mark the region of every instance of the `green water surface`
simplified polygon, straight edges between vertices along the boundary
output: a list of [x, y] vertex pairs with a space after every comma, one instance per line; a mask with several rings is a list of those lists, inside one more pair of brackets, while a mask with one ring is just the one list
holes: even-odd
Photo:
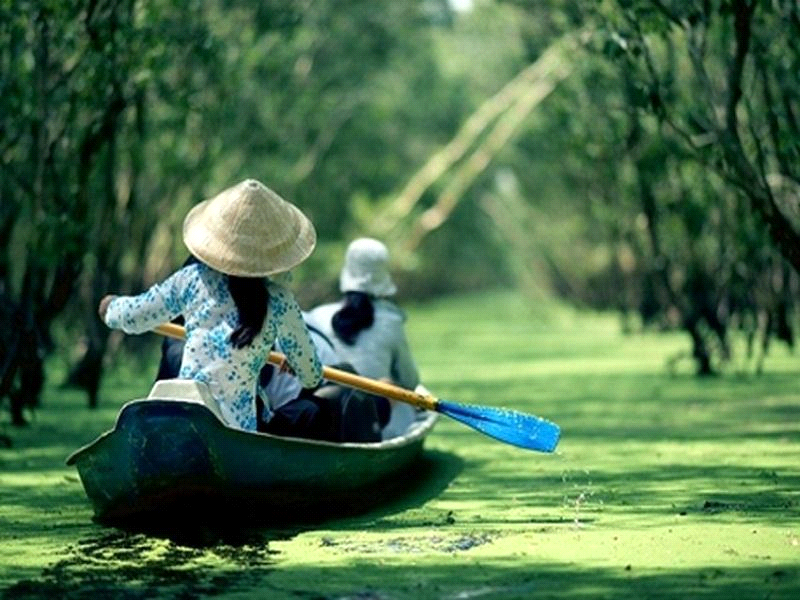
[[2, 598], [158, 598], [394, 599], [659, 598], [800, 598], [800, 360], [776, 346], [758, 377], [740, 350], [721, 377], [697, 379], [687, 358], [668, 370], [667, 361], [689, 350], [688, 339], [678, 334], [621, 334], [617, 318], [528, 303], [514, 296], [491, 295], [409, 309], [409, 334], [426, 384], [436, 395], [460, 402], [505, 406], [550, 418], [564, 429], [556, 454], [546, 455], [506, 446], [443, 417], [426, 443], [426, 453], [407, 482], [407, 492], [364, 515], [258, 529], [221, 529], [201, 524], [166, 533], [108, 527], [95, 523], [76, 471], [63, 463], [67, 455], [111, 426], [121, 403], [147, 394], [151, 376], [118, 369], [105, 380], [99, 410], [88, 411], [81, 393], [50, 387], [30, 426], [19, 430], [0, 425], [15, 447], [0, 450], [0, 593]]

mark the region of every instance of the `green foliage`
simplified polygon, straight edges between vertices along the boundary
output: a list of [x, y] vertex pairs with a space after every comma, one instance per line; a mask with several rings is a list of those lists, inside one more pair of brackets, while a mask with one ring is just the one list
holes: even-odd
[[[574, 32], [585, 46], [557, 58], [574, 73], [517, 126], [516, 136], [496, 150], [483, 146], [512, 109], [507, 107], [472, 140], [479, 160], [438, 227], [412, 256], [403, 255], [404, 222], [386, 238], [404, 268], [398, 275], [408, 295], [438, 294], [468, 288], [520, 284], [540, 297], [551, 286], [580, 303], [617, 308], [663, 327], [683, 327], [694, 337], [701, 371], [725, 358], [726, 330], [743, 326], [766, 345], [772, 335], [791, 343], [796, 276], [787, 265], [800, 265], [798, 161], [798, 10], [795, 2], [603, 0], [599, 2], [475, 1], [469, 11], [454, 12], [446, 0], [267, 2], [179, 0], [83, 2], [10, 0], [0, 3], [0, 280], [0, 351], [13, 358], [0, 363], [0, 397], [35, 403], [53, 326], [86, 355], [74, 379], [95, 395], [108, 340], [94, 313], [98, 299], [107, 291], [136, 292], [174, 269], [185, 257], [179, 225], [192, 204], [245, 177], [259, 177], [310, 214], [320, 235], [320, 253], [297, 275], [300, 294], [307, 304], [329, 295], [346, 241], [371, 231], [371, 218], [400, 193], [418, 170], [451, 141], [477, 111], [565, 36]], [[423, 193], [406, 220], [419, 219], [437, 204], [472, 156], [466, 153]]]
[[134, 23], [131, 3], [90, 4], [61, 2], [24, 2], [4, 3], [0, 35], [4, 77], [0, 105], [2, 144], [0, 148], [0, 189], [4, 207], [0, 216], [0, 231], [4, 240], [0, 272], [0, 302], [5, 306], [0, 329], [5, 358], [0, 368], [0, 399], [10, 397], [15, 422], [21, 422], [20, 406], [25, 403], [35, 404], [43, 381], [42, 357], [49, 347], [50, 326], [71, 299], [86, 251], [101, 231], [97, 225], [114, 222], [116, 200], [113, 193], [118, 136], [128, 105], [137, 39], [128, 35]]
[[[784, 66], [796, 62], [795, 47], [788, 40], [797, 24], [795, 3], [600, 2], [584, 8], [583, 22], [590, 34], [576, 75], [564, 83], [540, 114], [540, 127], [522, 140], [519, 166], [530, 156], [562, 156], [558, 171], [568, 192], [534, 200], [538, 208], [556, 220], [566, 205], [581, 223], [580, 240], [568, 249], [547, 249], [551, 273], [562, 292], [592, 304], [638, 313], [646, 323], [683, 328], [692, 338], [699, 373], [708, 373], [722, 367], [730, 357], [729, 330], [743, 328], [751, 338], [750, 353], [758, 343], [766, 350], [772, 337], [794, 344], [794, 297], [798, 284], [794, 247], [797, 242], [795, 144], [800, 141], [793, 118], [797, 110], [797, 78], [788, 77]], [[522, 187], [533, 197], [539, 172], [517, 169]], [[780, 59], [771, 49], [770, 36], [785, 41]]]
[[[612, 56], [624, 74], [632, 113], [627, 150], [638, 174], [637, 190], [646, 222], [662, 299], [656, 302], [663, 308], [676, 307], [682, 323], [695, 338], [695, 352], [701, 372], [709, 371], [709, 352], [697, 323], [714, 332], [724, 360], [727, 350], [726, 330], [741, 324], [753, 331], [759, 318], [766, 322], [763, 345], [772, 334], [792, 345], [791, 310], [798, 276], [782, 263], [780, 254], [796, 269], [800, 266], [794, 249], [799, 237], [787, 211], [787, 193], [770, 183], [778, 176], [797, 181], [796, 150], [800, 135], [793, 117], [799, 107], [796, 78], [786, 77], [785, 65], [799, 60], [798, 46], [788, 38], [796, 37], [797, 5], [793, 2], [651, 3], [604, 3], [599, 13], [609, 40], [616, 41], [622, 51]], [[647, 127], [642, 110], [658, 119]], [[780, 58], [771, 49], [777, 40], [782, 49]]]
[[[298, 3], [182, 0], [178, 2], [19, 2], [2, 4], [2, 66], [0, 181], [0, 237], [4, 241], [0, 264], [0, 298], [4, 307], [2, 348], [13, 357], [23, 345], [40, 358], [47, 352], [51, 324], [65, 314], [63, 325], [75, 338], [85, 329], [87, 354], [72, 379], [95, 395], [108, 335], [95, 319], [95, 307], [103, 293], [137, 291], [182, 263], [185, 253], [180, 240], [180, 221], [192, 204], [249, 175], [263, 180], [304, 209], [314, 219], [322, 238], [341, 239], [347, 230], [351, 200], [356, 194], [373, 198], [389, 192], [413, 166], [419, 138], [429, 137], [428, 125], [402, 109], [439, 84], [427, 41], [430, 26], [419, 2], [375, 3], [365, 1]], [[30, 362], [20, 356], [0, 365], [0, 398], [12, 393], [33, 403], [39, 392], [19, 380], [19, 366]], [[449, 113], [446, 105], [433, 121]], [[392, 121], [396, 114], [407, 123]]]

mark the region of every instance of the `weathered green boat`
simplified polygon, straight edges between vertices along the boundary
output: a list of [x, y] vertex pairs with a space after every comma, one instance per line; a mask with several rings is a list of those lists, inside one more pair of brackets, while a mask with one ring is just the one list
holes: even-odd
[[170, 380], [157, 382], [147, 398], [128, 402], [120, 411], [114, 428], [68, 457], [67, 465], [75, 465], [98, 521], [125, 520], [149, 515], [188, 514], [207, 516], [236, 513], [267, 518], [272, 513], [295, 516], [322, 506], [327, 514], [347, 511], [379, 501], [402, 486], [436, 421], [437, 413], [414, 410], [402, 435], [375, 443], [333, 443], [243, 431], [226, 426], [205, 387], [189, 381]]

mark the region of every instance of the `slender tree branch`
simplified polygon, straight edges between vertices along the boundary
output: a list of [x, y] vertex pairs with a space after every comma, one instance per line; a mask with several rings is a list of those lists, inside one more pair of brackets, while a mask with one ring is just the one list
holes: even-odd
[[734, 12], [735, 51], [728, 78], [728, 97], [725, 110], [725, 121], [728, 134], [738, 142], [738, 130], [737, 107], [742, 95], [742, 80], [745, 62], [748, 55], [752, 32], [752, 20], [757, 0], [752, 0], [751, 4], [744, 0], [735, 0], [733, 8]]
[[372, 224], [372, 229], [379, 234], [385, 234], [410, 214], [425, 192], [452, 167], [465, 156], [480, 137], [500, 115], [511, 109], [521, 96], [527, 94], [530, 87], [559, 76], [559, 71], [575, 48], [580, 35], [567, 35], [553, 43], [536, 61], [521, 71], [498, 92], [486, 101], [465, 121], [456, 135], [440, 150], [432, 155], [425, 164], [410, 179], [391, 204]]

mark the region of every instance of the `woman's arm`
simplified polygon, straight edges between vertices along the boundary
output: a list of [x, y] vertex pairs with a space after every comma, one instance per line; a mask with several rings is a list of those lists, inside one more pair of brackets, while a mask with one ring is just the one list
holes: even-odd
[[106, 296], [101, 301], [98, 311], [102, 319], [109, 327], [122, 330], [130, 334], [144, 333], [151, 330], [159, 324], [170, 321], [182, 312], [181, 290], [185, 288], [185, 280], [186, 274], [183, 269], [172, 275], [164, 281], [153, 286], [141, 294], [134, 296]]
[[309, 388], [318, 386], [322, 380], [322, 366], [315, 346], [303, 319], [299, 306], [291, 293], [278, 286], [270, 286], [270, 311], [278, 317], [278, 341], [287, 358], [288, 363], [304, 387]]

